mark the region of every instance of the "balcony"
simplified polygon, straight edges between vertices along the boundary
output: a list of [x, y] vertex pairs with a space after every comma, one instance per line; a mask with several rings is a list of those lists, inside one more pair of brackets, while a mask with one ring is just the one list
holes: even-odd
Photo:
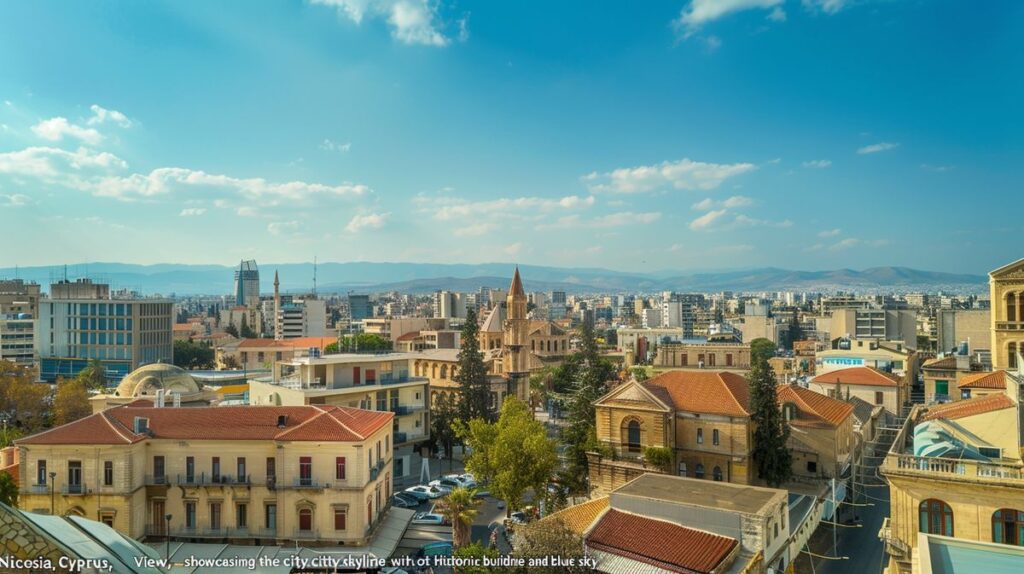
[[407, 433], [401, 432], [394, 432], [394, 442], [396, 445], [401, 444], [407, 442], [408, 438]]
[[144, 480], [144, 484], [148, 486], [165, 486], [170, 484], [169, 477], [166, 475], [145, 475]]
[[28, 486], [28, 492], [32, 494], [48, 494], [50, 491], [50, 485], [46, 484], [33, 484]]
[[908, 557], [910, 553], [910, 546], [894, 535], [891, 523], [891, 518], [885, 517], [883, 521], [882, 525], [878, 533], [878, 538], [883, 541], [886, 547], [886, 552], [890, 555], [897, 559], [904, 559]]
[[375, 480], [378, 478], [380, 471], [380, 467], [378, 466], [373, 466], [369, 468], [370, 479], [371, 481]]
[[394, 433], [394, 443], [396, 446], [410, 443], [414, 443], [425, 440], [428, 436], [424, 433], [410, 434], [403, 432]]
[[1024, 322], [1020, 321], [997, 321], [995, 324], [995, 329], [998, 331], [1020, 331], [1024, 330]]
[[884, 461], [881, 470], [884, 475], [904, 475], [947, 480], [960, 480], [970, 482], [987, 482], [1018, 487], [1024, 486], [1024, 470], [1021, 466], [1001, 463], [987, 463], [963, 459], [949, 459], [934, 457], [921, 457], [908, 454], [896, 454], [890, 453]]
[[204, 473], [192, 474], [177, 475], [176, 480], [176, 484], [180, 486], [252, 486], [251, 475], [247, 475], [240, 477], [234, 477], [227, 475], [213, 475]]
[[300, 488], [319, 489], [323, 488], [320, 482], [310, 477], [301, 477], [295, 479], [293, 483], [293, 488]]
[[69, 496], [78, 495], [84, 495], [88, 493], [88, 490], [84, 484], [78, 483], [80, 484], [64, 484], [61, 488], [61, 494]]

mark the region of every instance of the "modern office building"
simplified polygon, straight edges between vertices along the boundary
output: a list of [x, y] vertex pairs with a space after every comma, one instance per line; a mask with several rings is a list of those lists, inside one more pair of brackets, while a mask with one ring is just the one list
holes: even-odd
[[348, 300], [350, 312], [350, 317], [351, 321], [362, 321], [374, 317], [373, 307], [370, 302], [369, 295], [359, 295], [349, 293]]
[[41, 300], [36, 328], [36, 341], [40, 365], [40, 379], [47, 382], [54, 382], [58, 376], [73, 377], [95, 359], [102, 364], [110, 381], [116, 382], [129, 372], [143, 365], [162, 362], [171, 363], [173, 358], [173, 302], [169, 299], [145, 298], [128, 294], [112, 295], [107, 284], [94, 283], [86, 278], [73, 281], [62, 281], [51, 285], [50, 298]]
[[0, 359], [28, 366], [33, 365], [36, 359], [35, 330], [41, 288], [38, 284], [16, 279], [14, 280], [0, 280]]
[[875, 339], [891, 341], [901, 341], [906, 347], [917, 348], [917, 325], [915, 312], [907, 310], [879, 309], [861, 309], [846, 308], [833, 310], [830, 323], [831, 338], [848, 337], [862, 339]]
[[259, 273], [255, 260], [243, 260], [235, 272], [234, 279], [234, 285], [235, 305], [239, 306], [254, 307], [259, 305], [260, 290]]

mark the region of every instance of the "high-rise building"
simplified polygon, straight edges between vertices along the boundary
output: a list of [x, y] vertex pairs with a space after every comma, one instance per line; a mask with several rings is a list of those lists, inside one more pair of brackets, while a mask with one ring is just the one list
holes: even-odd
[[235, 272], [234, 289], [235, 301], [235, 305], [250, 307], [255, 307], [259, 305], [260, 291], [259, 272], [255, 260], [243, 260]]
[[350, 319], [353, 321], [360, 321], [374, 317], [373, 308], [370, 302], [368, 295], [358, 295], [349, 293], [348, 300], [350, 312]]
[[36, 358], [35, 329], [38, 313], [38, 304], [40, 297], [40, 286], [35, 283], [27, 283], [19, 279], [13, 280], [0, 280], [0, 359], [27, 366], [33, 365]]
[[74, 377], [92, 361], [99, 361], [106, 371], [108, 380], [118, 381], [126, 374], [142, 365], [161, 362], [170, 363], [173, 358], [172, 326], [173, 322], [173, 301], [169, 299], [145, 298], [129, 293], [111, 295], [109, 285], [92, 282], [86, 278], [71, 282], [66, 280], [51, 285], [50, 298], [40, 300], [36, 336], [40, 364], [40, 379], [52, 383], [59, 375], [67, 378]]
[[447, 291], [437, 291], [434, 297], [434, 318], [465, 318], [467, 309], [466, 304], [466, 299], [463, 293]]

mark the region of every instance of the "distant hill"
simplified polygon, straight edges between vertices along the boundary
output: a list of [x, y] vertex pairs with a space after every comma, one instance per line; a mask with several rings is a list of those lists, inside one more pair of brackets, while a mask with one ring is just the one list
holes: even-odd
[[[649, 273], [630, 273], [598, 268], [571, 268], [529, 265], [520, 265], [525, 287], [534, 291], [562, 290], [581, 293], [652, 292], [667, 290], [704, 292], [790, 290], [811, 291], [892, 289], [897, 290], [954, 290], [981, 291], [988, 281], [986, 276], [917, 270], [903, 267], [877, 267], [861, 270], [800, 271], [772, 268], [693, 273], [687, 274], [662, 270]], [[410, 293], [426, 293], [442, 289], [468, 292], [483, 287], [507, 288], [514, 265], [505, 263], [460, 264], [349, 262], [345, 263], [320, 263], [317, 267], [318, 292], [325, 293], [398, 291]], [[229, 266], [168, 264], [146, 265], [98, 262], [67, 266], [69, 278], [86, 276], [109, 283], [115, 288], [127, 288], [150, 294], [226, 294], [232, 290], [234, 268]], [[312, 263], [260, 264], [262, 290], [270, 293], [275, 269], [280, 273], [283, 291], [307, 291], [312, 287], [313, 267]], [[64, 275], [64, 267], [43, 267], [0, 268], [0, 278], [18, 277], [45, 285]]]

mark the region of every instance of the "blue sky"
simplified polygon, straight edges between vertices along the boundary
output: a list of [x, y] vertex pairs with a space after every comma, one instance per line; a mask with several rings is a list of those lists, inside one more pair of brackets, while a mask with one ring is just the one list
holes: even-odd
[[878, 0], [692, 0], [621, 2], [358, 0], [294, 0], [274, 2], [27, 2], [6, 4], [0, 22], [0, 226], [5, 232], [0, 267], [99, 261], [231, 264], [245, 257], [268, 262], [343, 261], [517, 262], [640, 270], [773, 266], [806, 269], [900, 265], [956, 272], [983, 272], [1020, 257], [1021, 183], [1024, 175], [1024, 3]]

